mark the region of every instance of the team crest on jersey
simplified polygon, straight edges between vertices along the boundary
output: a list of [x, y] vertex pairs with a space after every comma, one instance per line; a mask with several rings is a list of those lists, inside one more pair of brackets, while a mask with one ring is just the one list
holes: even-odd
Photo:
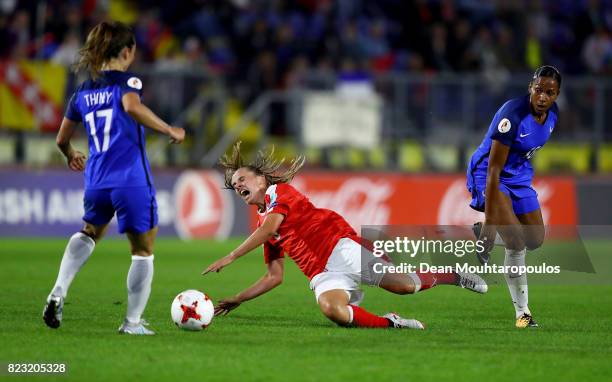
[[138, 90], [142, 89], [142, 83], [140, 79], [136, 77], [132, 77], [128, 79], [127, 83], [131, 88], [138, 89]]
[[511, 128], [511, 123], [507, 118], [503, 118], [498, 125], [498, 130], [500, 133], [504, 133], [508, 132]]
[[277, 204], [276, 184], [272, 186], [270, 186], [270, 187], [266, 193], [265, 198], [265, 200], [268, 210], [276, 206]]

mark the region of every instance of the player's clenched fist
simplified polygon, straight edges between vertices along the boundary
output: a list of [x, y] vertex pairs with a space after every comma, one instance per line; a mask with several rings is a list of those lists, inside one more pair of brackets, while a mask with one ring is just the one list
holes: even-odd
[[170, 127], [169, 132], [170, 139], [170, 143], [177, 144], [178, 144], [182, 143], [185, 137], [185, 131], [183, 128], [177, 127]]
[[86, 157], [82, 152], [78, 151], [73, 151], [71, 155], [68, 156], [67, 161], [69, 168], [74, 171], [83, 171], [85, 167]]

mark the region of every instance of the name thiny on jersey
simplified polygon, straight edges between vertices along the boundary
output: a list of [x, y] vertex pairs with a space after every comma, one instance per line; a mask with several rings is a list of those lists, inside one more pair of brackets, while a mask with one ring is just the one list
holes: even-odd
[[85, 171], [85, 189], [97, 189], [121, 187], [134, 187], [151, 186], [153, 181], [145, 149], [144, 127], [138, 124], [124, 109], [122, 103], [122, 97], [130, 91], [142, 96], [142, 83], [133, 73], [117, 71], [103, 71], [97, 80], [90, 79], [79, 86], [71, 98], [65, 114], [66, 118], [76, 122], [82, 122], [88, 135], [89, 153]]

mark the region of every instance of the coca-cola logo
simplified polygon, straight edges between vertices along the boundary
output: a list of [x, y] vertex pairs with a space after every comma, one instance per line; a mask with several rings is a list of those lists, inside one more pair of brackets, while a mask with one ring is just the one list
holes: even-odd
[[231, 231], [234, 217], [233, 204], [228, 193], [224, 193], [221, 187], [223, 181], [217, 173], [187, 171], [180, 175], [176, 182], [174, 190], [176, 211], [175, 229], [182, 239], [215, 237], [220, 238], [226, 238]]
[[[472, 198], [467, 190], [463, 179], [458, 179], [450, 184], [447, 189], [439, 204], [437, 221], [439, 225], [471, 225], [476, 222], [484, 220], [484, 214], [474, 210], [469, 206]], [[551, 198], [554, 191], [552, 186], [544, 181], [534, 182], [534, 189], [536, 189], [541, 207], [543, 218], [545, 224], [549, 221], [550, 215], [549, 208], [546, 207], [546, 202]]]
[[316, 207], [331, 209], [343, 216], [355, 230], [360, 230], [362, 225], [386, 225], [390, 223], [391, 209], [388, 200], [394, 192], [394, 187], [390, 182], [383, 180], [374, 180], [364, 177], [351, 177], [332, 189], [316, 189], [308, 188], [308, 183], [302, 178], [298, 178], [293, 182], [293, 186], [307, 196]]
[[478, 221], [484, 221], [484, 214], [480, 212], [473, 210], [469, 205], [471, 201], [471, 196], [466, 188], [464, 179], [457, 179], [450, 184], [447, 189], [439, 204], [437, 220], [438, 225], [452, 226], [453, 225], [471, 225]]

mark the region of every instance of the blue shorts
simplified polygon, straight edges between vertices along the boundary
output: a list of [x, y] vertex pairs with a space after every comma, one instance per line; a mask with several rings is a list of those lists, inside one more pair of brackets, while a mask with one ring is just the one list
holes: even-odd
[[157, 206], [155, 195], [155, 188], [146, 186], [144, 187], [133, 187], [106, 189], [97, 189], [85, 190], [84, 197], [84, 205], [85, 213], [82, 219], [86, 222], [93, 225], [103, 225], [109, 223], [116, 211], [119, 231], [121, 233], [129, 232], [138, 234], [146, 232], [155, 227], [158, 223]]
[[[507, 185], [500, 182], [499, 187], [500, 191], [509, 196], [512, 202], [512, 207], [515, 215], [520, 215], [532, 212], [541, 209], [537, 197], [537, 193], [531, 185]], [[470, 204], [470, 207], [478, 211], [485, 212], [485, 195], [486, 183], [474, 183], [469, 190], [472, 194], [472, 200]]]

